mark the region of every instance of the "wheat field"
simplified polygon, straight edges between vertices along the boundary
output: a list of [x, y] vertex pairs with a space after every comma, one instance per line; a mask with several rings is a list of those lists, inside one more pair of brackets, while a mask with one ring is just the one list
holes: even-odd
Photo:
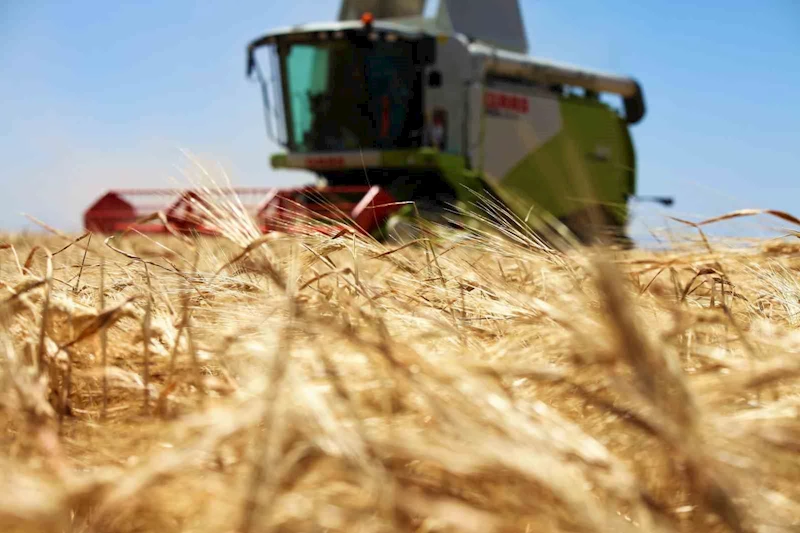
[[[382, 243], [352, 233], [261, 236], [245, 216], [223, 206], [208, 216], [221, 237], [63, 235], [54, 229], [42, 235], [4, 235], [0, 240], [2, 366], [0, 370], [0, 528], [4, 532], [212, 533], [309, 532], [557, 532], [800, 531], [800, 280], [800, 248], [787, 239], [745, 245], [705, 239], [702, 226], [686, 226], [688, 237], [661, 251], [549, 246], [510, 221], [501, 231], [460, 233], [428, 228], [406, 245]], [[798, 223], [787, 214], [771, 212], [790, 223]]]

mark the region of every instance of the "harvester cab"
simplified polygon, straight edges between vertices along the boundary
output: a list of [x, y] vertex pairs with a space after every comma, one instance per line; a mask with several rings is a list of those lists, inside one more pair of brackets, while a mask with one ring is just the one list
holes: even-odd
[[[433, 17], [424, 17], [425, 0], [343, 0], [337, 22], [297, 26], [272, 32], [251, 42], [247, 49], [247, 72], [261, 83], [268, 132], [286, 152], [271, 156], [272, 167], [311, 170], [322, 186], [379, 186], [400, 204], [414, 202], [423, 218], [443, 220], [456, 206], [468, 210], [476, 205], [476, 195], [490, 195], [523, 220], [538, 211], [559, 219], [578, 234], [590, 231], [589, 220], [622, 234], [628, 217], [628, 201], [636, 193], [635, 154], [628, 128], [642, 119], [645, 111], [642, 89], [634, 79], [564, 65], [530, 57], [518, 0], [471, 1], [441, 0]], [[623, 104], [617, 110], [599, 96], [616, 94]]]

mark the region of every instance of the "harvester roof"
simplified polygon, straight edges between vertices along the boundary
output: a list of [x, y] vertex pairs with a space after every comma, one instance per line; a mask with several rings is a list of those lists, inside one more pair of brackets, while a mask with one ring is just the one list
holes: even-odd
[[[248, 46], [249, 51], [264, 45], [272, 43], [279, 37], [287, 37], [296, 36], [306, 38], [310, 35], [317, 35], [320, 39], [339, 32], [358, 31], [364, 29], [364, 23], [360, 21], [338, 21], [334, 22], [313, 23], [284, 27], [273, 30], [252, 41]], [[375, 20], [371, 25], [371, 30], [382, 33], [391, 33], [406, 39], [416, 39], [426, 36], [434, 36], [430, 33], [421, 28], [390, 21]]]

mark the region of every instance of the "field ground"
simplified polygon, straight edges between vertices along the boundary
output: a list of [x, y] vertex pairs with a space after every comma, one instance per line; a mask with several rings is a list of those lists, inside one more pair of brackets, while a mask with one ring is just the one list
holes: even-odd
[[225, 237], [193, 240], [131, 236], [111, 239], [56, 235], [2, 237], [0, 255], [2, 366], [0, 370], [0, 523], [4, 532], [262, 532], [266, 531], [423, 532], [799, 531], [800, 525], [800, 280], [800, 247], [787, 240], [740, 247], [693, 238], [663, 251], [551, 250], [521, 234], [508, 241], [481, 234], [463, 238], [442, 233], [404, 247], [384, 245], [352, 236], [258, 237], [244, 220], [217, 220]]

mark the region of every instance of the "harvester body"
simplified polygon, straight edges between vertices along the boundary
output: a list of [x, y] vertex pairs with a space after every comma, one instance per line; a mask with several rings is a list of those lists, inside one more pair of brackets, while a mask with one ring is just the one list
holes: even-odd
[[[268, 134], [284, 151], [271, 156], [272, 168], [307, 170], [317, 181], [308, 187], [321, 192], [347, 187], [363, 196], [379, 188], [359, 210], [361, 229], [378, 236], [395, 218], [411, 214], [438, 221], [453, 221], [455, 211], [466, 213], [479, 207], [481, 198], [493, 197], [521, 220], [534, 221], [537, 213], [563, 221], [577, 233], [585, 232], [587, 219], [623, 231], [628, 219], [628, 201], [636, 192], [636, 158], [628, 128], [644, 116], [642, 89], [635, 80], [529, 57], [518, 0], [441, 0], [435, 16], [424, 18], [425, 0], [343, 0], [338, 21], [304, 25], [273, 31], [252, 41], [247, 48], [247, 74], [260, 82]], [[623, 104], [619, 110], [602, 100], [599, 95], [617, 95]], [[266, 232], [273, 226], [263, 219], [255, 201], [255, 215]], [[292, 191], [264, 192], [275, 197], [291, 196]]]
[[[413, 202], [423, 218], [447, 219], [454, 210], [466, 212], [476, 206], [478, 197], [497, 199], [520, 219], [532, 220], [539, 213], [561, 220], [576, 230], [591, 215], [604, 224], [623, 229], [628, 219], [628, 200], [636, 193], [635, 154], [628, 128], [644, 116], [643, 92], [635, 80], [529, 57], [517, 0], [471, 2], [441, 1], [435, 18], [421, 18], [422, 1], [386, 2], [364, 0], [342, 3], [341, 21], [306, 25], [274, 31], [252, 42], [248, 48], [248, 72], [261, 80], [269, 133], [286, 151], [271, 158], [272, 167], [310, 170], [322, 185], [371, 184], [384, 188], [399, 204]], [[623, 104], [619, 110], [600, 98], [604, 95], [617, 95]], [[367, 8], [390, 16], [381, 19]]]

